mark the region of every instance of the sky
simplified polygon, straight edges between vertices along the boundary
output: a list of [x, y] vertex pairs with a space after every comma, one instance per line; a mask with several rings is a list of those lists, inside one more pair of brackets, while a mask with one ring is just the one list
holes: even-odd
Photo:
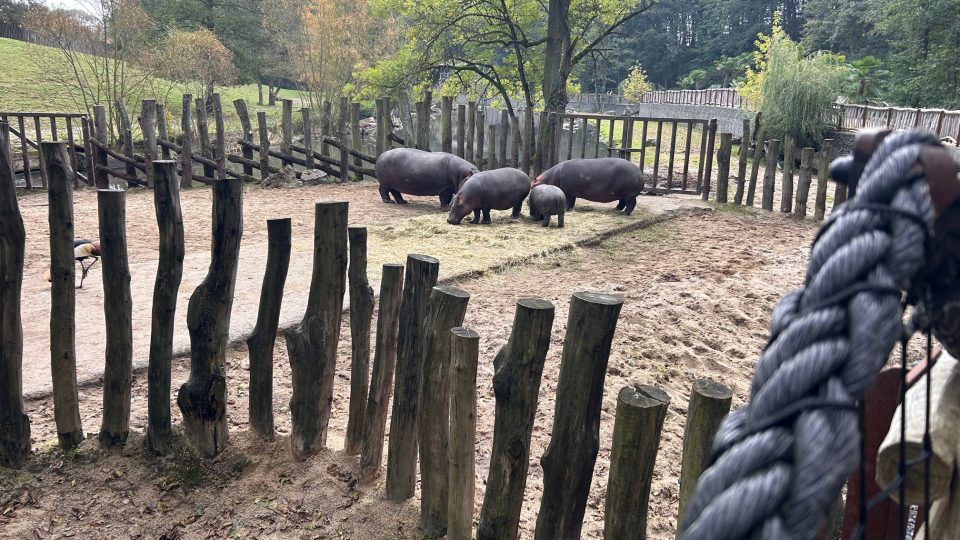
[[87, 0], [45, 0], [44, 3], [51, 7], [60, 7], [68, 9], [75, 9], [85, 11], [90, 11]]

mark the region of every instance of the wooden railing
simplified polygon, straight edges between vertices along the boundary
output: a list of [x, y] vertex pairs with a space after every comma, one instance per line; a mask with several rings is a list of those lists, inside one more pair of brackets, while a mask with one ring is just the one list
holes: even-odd
[[741, 98], [736, 88], [718, 88], [716, 89], [692, 90], [664, 90], [647, 92], [642, 98], [642, 103], [652, 103], [686, 105], [700, 105], [739, 108], [741, 104]]
[[951, 137], [956, 140], [960, 140], [960, 111], [954, 110], [891, 107], [883, 107], [849, 104], [838, 104], [839, 122], [838, 128], [855, 130], [867, 128], [914, 129], [923, 129], [934, 133], [939, 137]]
[[40, 144], [45, 139], [54, 141], [63, 140], [68, 142], [67, 152], [74, 174], [75, 184], [91, 182], [90, 176], [79, 173], [78, 154], [83, 155], [83, 163], [90, 163], [89, 149], [86, 143], [88, 138], [88, 119], [86, 114], [80, 113], [50, 112], [12, 112], [0, 111], [0, 122], [10, 123], [11, 143], [14, 152], [19, 151], [19, 155], [14, 154], [15, 169], [22, 174], [24, 185], [27, 189], [46, 186], [45, 168], [42, 163], [43, 159], [40, 149]]

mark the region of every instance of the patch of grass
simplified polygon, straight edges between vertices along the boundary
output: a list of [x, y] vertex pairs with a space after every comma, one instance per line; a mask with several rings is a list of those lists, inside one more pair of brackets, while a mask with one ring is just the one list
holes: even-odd
[[161, 459], [160, 464], [161, 472], [172, 481], [188, 488], [194, 488], [200, 486], [209, 474], [207, 465], [203, 458], [185, 444], [179, 444], [171, 454]]

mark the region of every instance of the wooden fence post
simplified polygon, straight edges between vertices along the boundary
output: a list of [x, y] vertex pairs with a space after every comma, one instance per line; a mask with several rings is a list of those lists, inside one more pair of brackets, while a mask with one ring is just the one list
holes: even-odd
[[349, 265], [348, 269], [351, 339], [351, 368], [349, 412], [345, 441], [345, 454], [356, 455], [361, 452], [368, 389], [370, 356], [370, 336], [374, 302], [374, 294], [367, 277], [367, 229], [363, 227], [348, 227], [349, 249]]
[[[165, 106], [163, 103], [156, 103], [157, 127], [159, 139], [169, 140], [168, 126], [167, 126]], [[160, 159], [167, 160], [171, 159], [171, 150], [165, 146], [160, 146]]]
[[[108, 160], [106, 150], [100, 146], [94, 146], [93, 151], [94, 162], [91, 168], [95, 186], [99, 189], [107, 189], [111, 186], [109, 176], [106, 171], [97, 169], [95, 165], [100, 165], [107, 166]], [[98, 104], [93, 107], [94, 113], [94, 121], [93, 125], [94, 131], [93, 136], [102, 142], [106, 143], [105, 139], [109, 134], [106, 116], [106, 107]]]
[[[209, 160], [214, 159], [211, 143], [209, 136], [209, 126], [207, 106], [205, 100], [196, 97], [195, 104], [197, 116], [196, 120], [198, 135], [198, 143], [200, 147], [200, 155]], [[207, 163], [203, 163], [204, 177], [213, 178], [216, 176], [216, 168]]]
[[84, 439], [80, 414], [76, 370], [75, 329], [75, 279], [73, 181], [66, 154], [65, 142], [42, 142], [41, 147], [48, 181], [49, 233], [51, 259], [51, 307], [50, 330], [54, 407], [55, 420], [59, 444], [63, 449], [70, 450]]
[[[253, 133], [252, 126], [247, 107], [243, 99], [237, 99], [233, 102], [239, 119], [241, 123], [241, 139], [249, 142], [253, 142]], [[253, 162], [253, 151], [248, 145], [241, 145], [241, 151], [243, 158], [249, 162]], [[243, 163], [243, 175], [252, 176], [253, 172], [253, 166], [248, 163]]]
[[157, 134], [156, 130], [157, 118], [157, 104], [155, 100], [150, 99], [142, 100], [141, 115], [141, 129], [143, 134], [145, 166], [148, 188], [154, 188], [154, 181], [152, 163], [157, 157]]
[[213, 186], [212, 257], [207, 276], [191, 296], [186, 315], [191, 344], [191, 376], [178, 392], [177, 403], [182, 413], [185, 436], [189, 444], [205, 457], [212, 457], [222, 452], [227, 442], [225, 356], [236, 278], [242, 229], [242, 179], [219, 180]]
[[595, 461], [599, 447], [599, 430], [602, 390], [614, 332], [623, 301], [620, 296], [581, 292], [573, 295], [570, 306], [565, 343], [561, 362], [552, 435], [549, 445], [541, 460], [544, 476], [544, 489], [534, 537], [539, 540], [562, 538], [579, 538]]
[[[95, 167], [96, 163], [93, 157], [92, 145], [90, 141], [92, 126], [91, 118], [86, 117], [81, 117], [81, 135], [83, 140], [85, 161], [86, 183], [89, 186], [95, 186]], [[24, 169], [24, 177], [27, 189], [31, 189], [31, 185], [29, 173], [29, 166]], [[165, 120], [163, 124], [157, 124], [162, 126], [162, 134], [166, 129]], [[165, 150], [165, 155], [169, 155], [169, 150]], [[27, 144], [22, 141], [23, 146]], [[158, 111], [162, 111], [162, 106]]]
[[180, 187], [189, 188], [193, 185], [192, 153], [193, 129], [192, 125], [193, 121], [191, 111], [193, 100], [191, 94], [184, 94], [182, 98], [182, 107], [181, 130], [182, 136], [181, 153], [180, 157], [182, 170], [181, 175]]
[[325, 156], [329, 156], [329, 145], [326, 141], [326, 137], [331, 136], [332, 106], [331, 101], [324, 100], [322, 107], [321, 126], [321, 147], [320, 152]]
[[521, 132], [520, 118], [516, 115], [510, 117], [511, 135], [511, 151], [510, 166], [516, 168], [521, 168], [520, 154], [521, 137], [522, 139]]
[[170, 449], [171, 426], [170, 400], [171, 386], [171, 362], [173, 351], [174, 322], [177, 304], [177, 294], [181, 283], [185, 251], [183, 223], [175, 161], [159, 160], [153, 163], [154, 175], [154, 197], [159, 234], [159, 259], [153, 296], [151, 334], [148, 373], [148, 411], [147, 448], [158, 454], [166, 454]]
[[282, 99], [281, 135], [282, 135], [280, 150], [282, 154], [290, 154], [290, 145], [292, 144], [293, 130], [292, 107], [292, 99]]
[[464, 158], [465, 154], [466, 143], [465, 139], [466, 135], [466, 123], [465, 112], [466, 108], [463, 104], [458, 104], [457, 109], [457, 144], [456, 155], [461, 158]]
[[383, 98], [378, 98], [376, 101], [376, 136], [375, 134], [376, 141], [376, 156], [379, 157], [386, 149], [384, 145], [386, 138], [385, 132], [387, 127], [384, 124], [384, 102]]
[[535, 133], [533, 121], [533, 111], [529, 109], [524, 111], [524, 122], [522, 140], [523, 145], [522, 152], [522, 170], [526, 173], [530, 174], [535, 148]]
[[346, 291], [348, 202], [344, 202], [316, 203], [315, 214], [313, 272], [306, 311], [301, 323], [284, 333], [292, 371], [292, 393], [290, 407], [292, 424], [291, 447], [295, 459], [302, 460], [316, 453], [325, 446], [330, 415], [344, 295]]
[[720, 140], [720, 145], [717, 156], [718, 167], [716, 201], [719, 203], [726, 203], [728, 199], [729, 179], [731, 157], [732, 133], [721, 133]]
[[440, 537], [447, 531], [449, 466], [448, 455], [449, 433], [449, 368], [451, 344], [450, 330], [462, 325], [470, 296], [467, 292], [451, 286], [436, 286], [431, 293], [429, 311], [424, 323], [425, 330], [420, 359], [421, 402], [419, 407], [418, 432], [421, 485], [421, 529], [424, 536], [432, 538]]
[[[120, 121], [120, 129], [123, 139], [123, 151], [125, 156], [132, 161], [126, 164], [126, 175], [132, 178], [136, 178], [137, 172], [136, 166], [133, 163], [134, 156], [132, 134], [132, 128], [129, 115], [126, 109], [124, 99], [119, 97], [116, 102], [116, 106]], [[108, 144], [108, 140], [103, 140], [104, 144]]]
[[506, 110], [502, 110], [501, 113], [499, 131], [500, 129], [500, 137], [498, 161], [499, 167], [506, 167], [510, 166], [507, 160], [507, 156], [508, 136], [510, 132], [510, 116]]
[[[301, 109], [301, 118], [303, 133], [303, 146], [305, 151], [306, 169], [315, 169], [313, 149], [313, 139], [312, 134], [313, 123], [311, 117], [311, 110], [305, 107]], [[252, 150], [250, 150], [251, 154], [250, 159], [252, 159]]]
[[452, 153], [452, 96], [443, 96], [441, 103], [441, 151], [447, 153]]
[[260, 166], [260, 178], [263, 179], [270, 175], [270, 168], [269, 161], [270, 143], [267, 124], [266, 112], [260, 110], [257, 114], [258, 126], [258, 131], [260, 146], [259, 150]]
[[273, 389], [273, 368], [274, 350], [286, 277], [288, 271], [291, 249], [291, 218], [267, 220], [268, 242], [265, 273], [262, 285], [257, 321], [254, 329], [246, 341], [249, 352], [249, 422], [251, 430], [264, 440], [274, 440]]
[[549, 138], [544, 134], [549, 132], [549, 111], [542, 111], [539, 116], [539, 131], [535, 138], [540, 142], [532, 153], [533, 161], [533, 172], [535, 176], [540, 174], [545, 170], [545, 166], [549, 149]]
[[396, 371], [388, 453], [388, 463], [385, 495], [388, 500], [401, 501], [414, 496], [417, 450], [417, 422], [419, 411], [420, 371], [419, 365], [423, 336], [426, 332], [424, 322], [429, 306], [429, 295], [437, 280], [440, 262], [435, 258], [423, 255], [408, 255], [400, 314], [400, 329], [398, 334]]
[[762, 199], [762, 208], [769, 211], [773, 211], [773, 204], [776, 174], [779, 159], [780, 141], [776, 139], [770, 139], [763, 186]]
[[0, 125], [0, 277], [0, 319], [3, 323], [0, 327], [0, 466], [19, 468], [30, 455], [30, 423], [25, 411], [22, 396], [22, 378], [23, 340], [21, 310], [21, 297], [25, 251], [25, 229], [18, 205], [12, 159], [9, 150], [9, 125], [5, 122]]
[[133, 348], [132, 317], [132, 305], [125, 225], [125, 192], [121, 190], [98, 190], [98, 207], [105, 320], [106, 337], [105, 342], [105, 367], [103, 377], [103, 416], [99, 437], [101, 445], [111, 447], [124, 445], [128, 436], [131, 399]]
[[747, 193], [746, 206], [753, 207], [760, 165], [764, 154], [764, 132], [761, 130], [756, 133], [756, 140], [753, 160]]
[[707, 379], [696, 379], [693, 384], [690, 396], [683, 439], [683, 448], [678, 513], [678, 532], [683, 519], [685, 508], [693, 494], [698, 479], [709, 463], [714, 438], [723, 419], [731, 409], [732, 389], [718, 382]]
[[339, 143], [340, 161], [339, 165], [340, 171], [340, 182], [345, 183], [349, 181], [349, 157], [350, 143], [347, 136], [347, 127], [349, 119], [349, 113], [350, 103], [349, 98], [345, 96], [341, 96], [339, 105], [337, 131], [337, 138]]
[[618, 395], [604, 513], [604, 538], [608, 540], [643, 539], [647, 537], [647, 512], [654, 469], [662, 428], [670, 401], [669, 397], [662, 389], [652, 386], [639, 385], [623, 387]]
[[818, 222], [823, 220], [826, 212], [826, 197], [829, 178], [829, 171], [830, 155], [832, 147], [832, 139], [823, 139], [818, 161], [817, 180], [817, 187], [814, 218]]
[[424, 144], [423, 135], [424, 133], [423, 124], [426, 120], [424, 118], [425, 114], [424, 109], [424, 104], [421, 100], [414, 104], [416, 117], [416, 124], [414, 128], [414, 147], [420, 150], [424, 150]]
[[474, 150], [476, 123], [477, 111], [476, 109], [476, 101], [469, 101], [468, 106], [467, 119], [466, 146], [464, 150], [465, 160], [471, 163], [475, 163], [474, 156]]
[[368, 482], [378, 477], [382, 458], [387, 413], [397, 354], [397, 341], [399, 329], [399, 318], [404, 266], [400, 264], [383, 264], [380, 289], [380, 305], [378, 315], [375, 353], [367, 405], [365, 409], [364, 432], [360, 463], [360, 482]]
[[418, 127], [422, 130], [423, 150], [427, 151], [431, 151], [431, 137], [432, 103], [432, 92], [428, 90], [424, 92], [423, 107], [423, 121], [421, 124], [418, 119]]
[[[362, 145], [362, 140], [360, 126], [360, 103], [351, 103], [350, 112], [350, 119], [351, 147], [355, 150], [359, 152], [363, 150]], [[354, 165], [361, 168], [364, 164], [363, 161], [357, 154], [354, 158]], [[355, 172], [354, 181], [362, 181], [364, 176], [362, 172]]]
[[794, 187], [794, 179], [795, 141], [793, 135], [785, 135], [783, 151], [784, 155], [784, 159], [782, 181], [782, 189], [780, 211], [784, 213], [790, 213], [793, 205]]
[[847, 186], [841, 183], [837, 183], [835, 189], [833, 206], [830, 212], [836, 211], [847, 199]]
[[214, 159], [216, 163], [216, 180], [227, 180], [226, 167], [226, 157], [225, 128], [222, 105], [219, 93], [212, 93], [212, 100], [215, 122], [215, 132], [216, 138], [214, 150]]
[[479, 108], [476, 113], [476, 149], [475, 153], [476, 161], [475, 165], [481, 170], [488, 170], [489, 168], [484, 162], [485, 127], [485, 109]]
[[801, 155], [801, 161], [794, 213], [801, 218], [806, 217], [808, 199], [812, 173], [812, 167], [814, 156], [814, 148], [802, 148]]
[[715, 140], [717, 129], [717, 120], [712, 118], [709, 122], [706, 161], [704, 179], [702, 187], [701, 197], [703, 201], [708, 201], [711, 188], [711, 182], [713, 171], [713, 163], [715, 148]]
[[487, 163], [488, 169], [492, 170], [499, 167], [497, 160], [497, 129], [495, 124], [489, 124], [488, 129], [489, 149]]
[[450, 540], [469, 540], [473, 538], [472, 529], [474, 505], [475, 477], [476, 405], [476, 381], [479, 351], [479, 334], [467, 328], [459, 327], [451, 329], [452, 338], [450, 360], [451, 367], [450, 402], [449, 494], [447, 512], [448, 528], [446, 537]]
[[539, 299], [522, 299], [517, 302], [515, 316], [509, 339], [495, 357], [493, 384], [496, 401], [494, 435], [487, 482], [477, 533], [477, 540], [516, 540], [529, 462], [530, 443], [544, 364], [549, 347], [555, 308], [551, 302]]

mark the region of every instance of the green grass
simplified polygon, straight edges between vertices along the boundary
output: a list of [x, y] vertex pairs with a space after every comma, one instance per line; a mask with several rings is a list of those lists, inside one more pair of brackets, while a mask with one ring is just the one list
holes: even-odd
[[[0, 110], [15, 112], [82, 112], [82, 105], [75, 102], [69, 89], [43, 69], [37, 58], [57, 52], [47, 47], [6, 39], [0, 39]], [[275, 106], [257, 106], [258, 92], [256, 83], [238, 86], [217, 88], [223, 102], [225, 129], [230, 134], [239, 134], [240, 124], [233, 105], [234, 99], [243, 98], [247, 103], [249, 113], [255, 124], [257, 111], [266, 111], [271, 130], [275, 131], [280, 122], [281, 110], [280, 102]], [[175, 87], [165, 104], [167, 109], [167, 121], [170, 131], [175, 134], [179, 131], [183, 87]], [[145, 89], [139, 95], [126, 100], [132, 117], [139, 113], [141, 99], [154, 97], [149, 89]], [[299, 106], [299, 96], [296, 91], [281, 90], [280, 97], [293, 99], [295, 107]], [[61, 67], [63, 73], [70, 72], [65, 61]], [[59, 131], [65, 135], [65, 126], [58, 126]], [[43, 129], [48, 131], [48, 125], [44, 119]], [[213, 119], [210, 119], [211, 132], [213, 128]]]

